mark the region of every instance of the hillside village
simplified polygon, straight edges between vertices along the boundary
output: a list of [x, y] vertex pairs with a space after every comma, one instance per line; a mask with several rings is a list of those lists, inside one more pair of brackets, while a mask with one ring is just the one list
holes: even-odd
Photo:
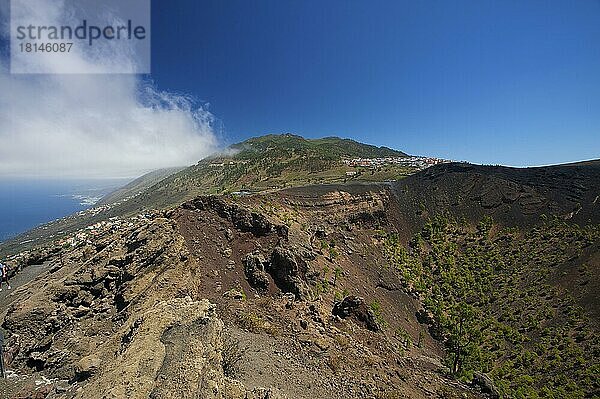
[[139, 178], [88, 209], [40, 226], [1, 245], [4, 252], [11, 253], [49, 242], [111, 217], [131, 216], [152, 208], [162, 209], [175, 206], [198, 195], [226, 193], [241, 196], [249, 193], [282, 189], [286, 187], [313, 184], [328, 184], [345, 182], [349, 179], [369, 182], [380, 181], [394, 181], [431, 166], [449, 161], [431, 157], [410, 156], [400, 151], [372, 146], [341, 138], [308, 139], [289, 134], [285, 135], [271, 135], [251, 139], [231, 146], [220, 156], [207, 157], [195, 165], [185, 169], [177, 168], [152, 172]]
[[[138, 214], [127, 218], [113, 217], [87, 226], [71, 234], [65, 236], [59, 237], [45, 245], [46, 248], [61, 248], [65, 249], [78, 247], [84, 244], [91, 244], [95, 237], [113, 234], [125, 228], [131, 228], [142, 221], [146, 223], [157, 217], [161, 213], [158, 211], [151, 211]], [[38, 262], [32, 262], [36, 257], [35, 251], [29, 250], [25, 250], [6, 258], [10, 264], [19, 267], [23, 267], [28, 264], [33, 264]]]
[[394, 165], [415, 168], [422, 170], [434, 165], [453, 162], [452, 161], [433, 157], [419, 157], [414, 156], [410, 157], [391, 157], [369, 158], [361, 158], [343, 159], [344, 164], [351, 167], [359, 167], [378, 168], [387, 165]]
[[[388, 165], [393, 165], [419, 169], [417, 170], [422, 170], [434, 165], [453, 162], [454, 161], [432, 157], [428, 157], [410, 156], [408, 157], [388, 157], [366, 158], [342, 158], [342, 162], [347, 166], [354, 167], [366, 167], [374, 169]], [[249, 160], [230, 160], [224, 161], [220, 160], [209, 163], [209, 167], [214, 168], [221, 168], [226, 166], [243, 165], [248, 164]]]

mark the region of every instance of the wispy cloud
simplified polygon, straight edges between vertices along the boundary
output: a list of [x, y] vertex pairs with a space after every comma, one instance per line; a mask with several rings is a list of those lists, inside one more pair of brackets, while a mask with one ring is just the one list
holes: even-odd
[[[213, 130], [214, 118], [208, 110], [188, 96], [160, 90], [151, 82], [132, 74], [114, 74], [72, 75], [56, 74], [34, 75], [11, 75], [8, 70], [8, 59], [0, 57], [0, 176], [70, 176], [75, 177], [98, 176], [132, 176], [157, 168], [192, 164], [217, 149], [217, 140]], [[41, 2], [39, 6], [53, 4], [51, 9], [37, 8], [38, 12], [54, 18], [54, 23], [68, 13], [61, 1], [55, 3]], [[102, 72], [102, 66], [95, 54], [77, 54], [74, 62], [93, 65], [96, 72]], [[131, 63], [131, 58], [126, 51], [115, 49], [114, 53], [102, 57], [106, 62]], [[0, 0], [0, 11], [3, 15], [2, 36], [7, 36], [7, 0]]]

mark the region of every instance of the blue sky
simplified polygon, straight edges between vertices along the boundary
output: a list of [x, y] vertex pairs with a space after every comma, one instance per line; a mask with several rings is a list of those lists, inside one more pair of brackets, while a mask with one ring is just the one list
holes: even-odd
[[539, 165], [600, 157], [600, 2], [591, 0], [571, 1], [449, 1], [259, 0], [181, 0], [152, 2], [152, 79], [162, 89], [191, 94], [210, 104], [210, 111], [222, 122], [224, 140], [233, 142], [264, 133], [293, 132], [309, 137], [338, 135], [410, 152], [476, 162], [515, 165]]

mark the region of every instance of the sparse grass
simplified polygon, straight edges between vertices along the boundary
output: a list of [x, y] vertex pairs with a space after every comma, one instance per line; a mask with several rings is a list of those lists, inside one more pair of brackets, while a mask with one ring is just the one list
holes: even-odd
[[350, 341], [348, 337], [344, 335], [340, 334], [336, 334], [334, 337], [334, 339], [339, 346], [343, 349], [347, 347], [350, 343]]
[[401, 326], [399, 326], [394, 332], [396, 337], [400, 342], [404, 348], [404, 349], [408, 349], [412, 344], [413, 340], [409, 333]]
[[240, 327], [254, 333], [260, 333], [262, 330], [262, 326], [263, 322], [261, 318], [253, 312], [245, 313], [240, 311], [237, 315], [237, 320]]
[[312, 289], [312, 294], [314, 298], [318, 297], [322, 294], [326, 294], [329, 292], [330, 286], [329, 282], [328, 281], [323, 279], [324, 280], [317, 281]]
[[245, 312], [239, 311], [237, 314], [237, 324], [242, 328], [250, 332], [255, 333], [259, 333], [264, 332], [270, 335], [276, 336], [281, 333], [280, 329], [274, 324], [270, 322], [265, 320], [254, 312]]

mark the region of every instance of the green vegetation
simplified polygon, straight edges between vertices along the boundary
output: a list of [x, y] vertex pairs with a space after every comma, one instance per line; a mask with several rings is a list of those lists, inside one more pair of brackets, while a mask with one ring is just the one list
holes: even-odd
[[[320, 139], [305, 139], [295, 134], [259, 136], [231, 146], [222, 153], [214, 155], [176, 173], [172, 170], [153, 172], [135, 181], [110, 197], [121, 202], [99, 213], [77, 216], [54, 222], [32, 231], [25, 237], [20, 237], [0, 245], [0, 253], [11, 253], [46, 243], [49, 237], [59, 237], [111, 217], [131, 216], [148, 209], [163, 209], [173, 207], [201, 195], [233, 194], [245, 190], [254, 192], [315, 184], [340, 183], [351, 181], [376, 182], [402, 178], [416, 172], [416, 169], [393, 165], [387, 165], [374, 171], [367, 168], [354, 168], [343, 164], [343, 158], [402, 157], [404, 153], [384, 147], [371, 146], [351, 140], [332, 137]], [[356, 171], [357, 175], [349, 177], [345, 174], [350, 171]], [[338, 253], [334, 250], [331, 254], [333, 259]]]
[[[356, 170], [343, 164], [342, 159], [359, 157], [363, 158], [405, 156], [402, 152], [383, 147], [377, 147], [363, 144], [350, 140], [332, 137], [312, 140], [293, 135], [269, 135], [250, 139], [242, 143], [232, 145], [225, 154], [218, 154], [201, 161], [198, 165], [181, 172], [179, 176], [183, 182], [196, 180], [211, 183], [198, 185], [203, 189], [214, 186], [214, 194], [223, 193], [246, 189], [253, 190], [261, 190], [324, 183], [339, 183], [347, 181], [346, 171]], [[357, 175], [352, 177], [353, 180], [369, 181], [381, 181], [399, 178], [415, 172], [413, 169], [391, 165], [374, 172], [365, 168], [356, 168]], [[177, 179], [174, 175], [173, 182]]]
[[324, 279], [317, 281], [312, 289], [312, 294], [314, 299], [318, 297], [322, 294], [327, 294], [329, 291], [330, 286], [328, 281]]
[[375, 301], [369, 305], [374, 315], [377, 322], [381, 328], [385, 328], [389, 325], [388, 324], [384, 317], [383, 317], [381, 305], [379, 302]]
[[335, 291], [334, 296], [334, 301], [338, 301], [337, 302], [344, 300], [342, 299], [349, 295], [349, 291], [346, 289], [342, 290], [344, 291]]
[[532, 397], [575, 398], [591, 397], [599, 393], [598, 377], [600, 352], [600, 338], [571, 292], [550, 282], [564, 273], [560, 267], [582, 255], [584, 249], [600, 239], [600, 226], [582, 227], [557, 220], [550, 221], [527, 232], [499, 228], [488, 217], [472, 228], [448, 216], [433, 219], [405, 246], [392, 234], [384, 242], [386, 252], [392, 264], [399, 272], [406, 290], [420, 297], [430, 320], [432, 334], [445, 343], [448, 355], [446, 362], [448, 369], [461, 379], [470, 380], [474, 371], [487, 372], [506, 396], [518, 398]]
[[325, 160], [334, 160], [344, 157], [361, 157], [365, 158], [405, 156], [407, 154], [385, 147], [378, 147], [364, 144], [348, 139], [343, 139], [336, 137], [329, 137], [318, 139], [306, 139], [300, 136], [289, 134], [281, 135], [267, 135], [250, 139], [239, 144], [235, 144], [230, 147], [232, 151], [237, 151], [236, 156], [241, 159], [252, 159], [259, 158], [267, 152], [270, 157], [289, 158], [300, 155], [312, 158], [317, 158]]
[[334, 271], [334, 278], [333, 285], [336, 286], [337, 284], [338, 279], [344, 275], [344, 272], [342, 268], [338, 266], [337, 265]]
[[279, 328], [275, 325], [266, 320], [255, 312], [245, 312], [240, 310], [236, 314], [236, 321], [239, 326], [244, 329], [250, 332], [254, 333], [258, 333], [265, 332], [268, 334], [275, 336], [279, 335], [281, 332]]
[[411, 335], [401, 326], [396, 329], [394, 333], [395, 337], [399, 340], [403, 348], [404, 349], [408, 349], [412, 344], [413, 343]]

